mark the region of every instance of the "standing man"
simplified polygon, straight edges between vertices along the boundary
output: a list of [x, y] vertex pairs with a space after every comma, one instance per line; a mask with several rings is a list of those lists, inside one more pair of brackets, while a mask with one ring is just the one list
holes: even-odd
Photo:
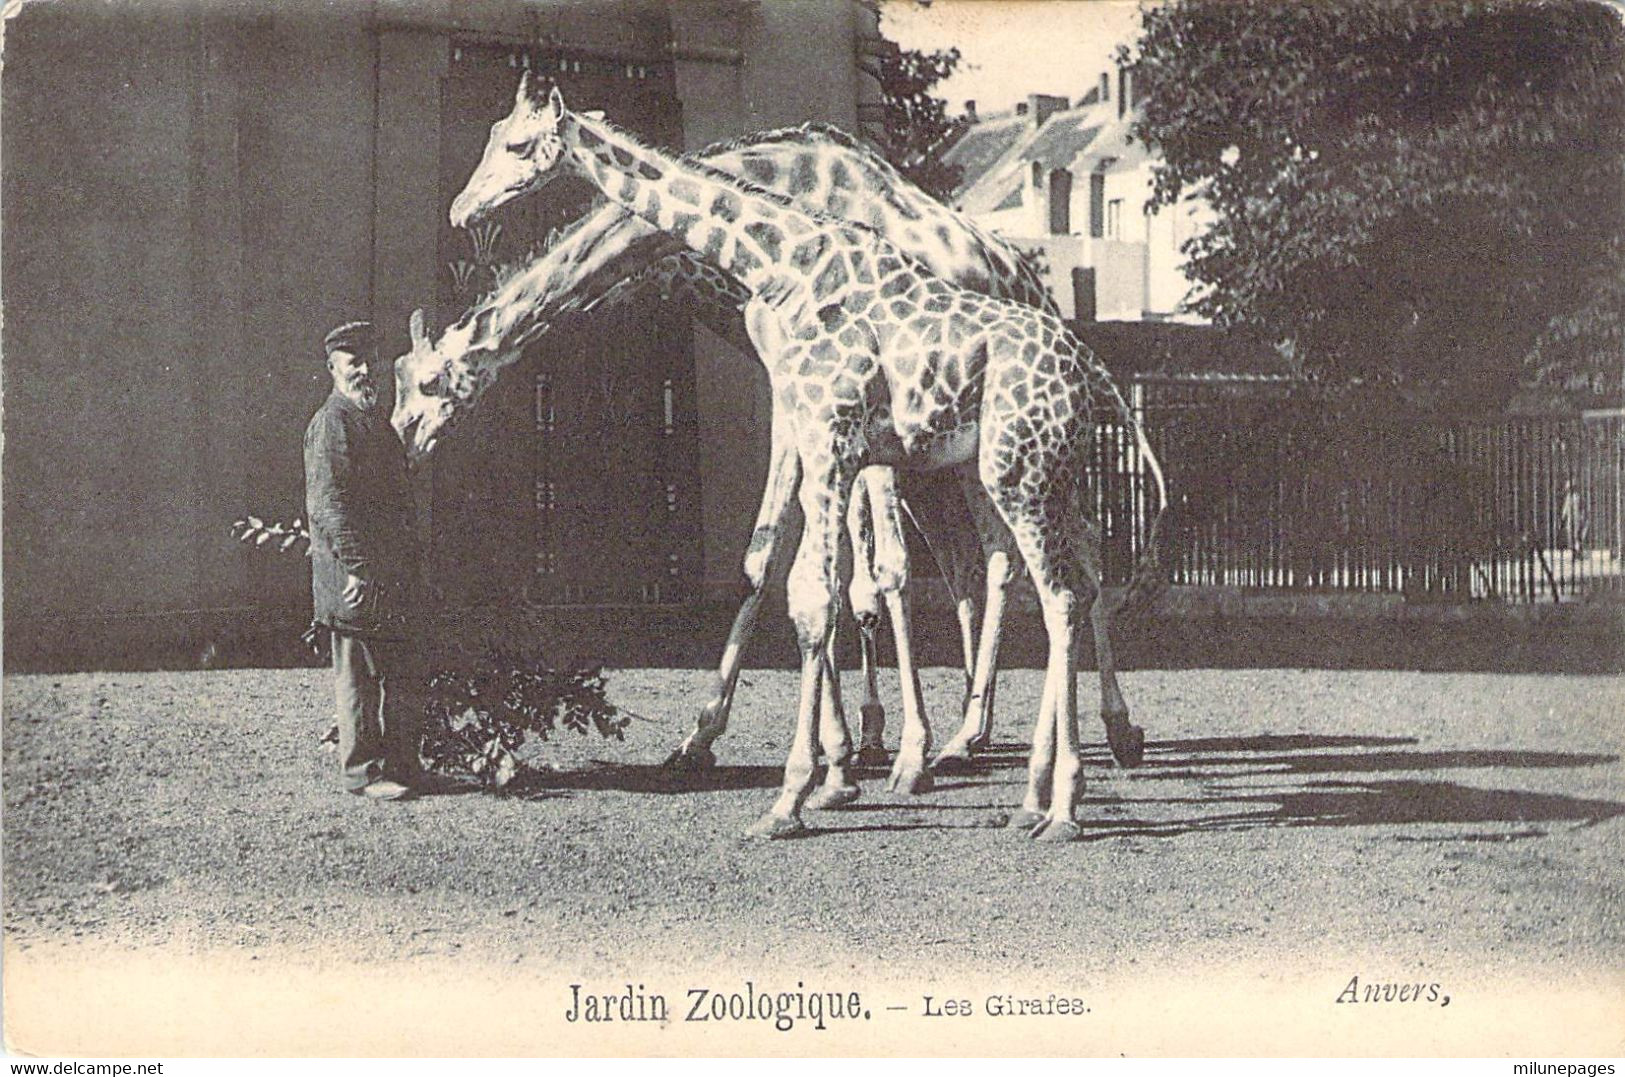
[[330, 331], [324, 343], [333, 390], [307, 426], [304, 443], [307, 518], [310, 525], [315, 621], [331, 629], [342, 781], [348, 792], [380, 801], [409, 797], [420, 776], [419, 748], [421, 704], [411, 618], [416, 579], [413, 516], [404, 448], [391, 429], [379, 389], [381, 372], [373, 328], [368, 322], [349, 322]]

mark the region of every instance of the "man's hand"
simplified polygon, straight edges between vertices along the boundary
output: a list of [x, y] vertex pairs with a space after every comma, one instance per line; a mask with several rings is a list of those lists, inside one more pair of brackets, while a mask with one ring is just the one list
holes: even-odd
[[346, 575], [346, 581], [342, 596], [346, 604], [353, 608], [360, 608], [363, 604], [373, 594], [373, 584], [369, 581], [362, 578], [352, 573]]

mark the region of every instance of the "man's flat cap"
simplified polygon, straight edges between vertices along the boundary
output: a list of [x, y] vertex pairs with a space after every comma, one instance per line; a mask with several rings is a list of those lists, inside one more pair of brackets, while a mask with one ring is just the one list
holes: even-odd
[[362, 356], [375, 346], [375, 335], [372, 323], [365, 321], [354, 321], [338, 326], [328, 333], [324, 340], [325, 352], [330, 355], [336, 351], [343, 351]]

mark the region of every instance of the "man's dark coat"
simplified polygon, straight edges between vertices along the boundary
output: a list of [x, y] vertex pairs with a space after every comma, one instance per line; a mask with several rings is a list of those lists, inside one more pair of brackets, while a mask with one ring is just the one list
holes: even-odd
[[[415, 595], [415, 523], [404, 451], [381, 410], [364, 411], [335, 390], [314, 415], [306, 431], [304, 443], [307, 517], [311, 535], [312, 583], [315, 621], [341, 631], [387, 637], [402, 637]], [[347, 573], [371, 582], [373, 594], [359, 609], [346, 604], [343, 595]]]

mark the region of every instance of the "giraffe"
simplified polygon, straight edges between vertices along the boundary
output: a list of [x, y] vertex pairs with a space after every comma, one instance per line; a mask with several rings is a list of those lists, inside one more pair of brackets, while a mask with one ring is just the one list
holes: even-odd
[[[422, 358], [401, 363], [396, 425], [415, 424], [415, 441], [429, 445], [466, 405], [456, 388], [478, 390], [487, 382], [486, 371], [500, 367], [565, 311], [586, 311], [653, 279], [666, 291], [700, 292], [702, 317], [727, 340], [741, 338], [738, 311], [750, 293], [691, 255], [666, 255], [681, 246], [611, 204], [577, 222], [548, 253], [470, 311]], [[1047, 290], [1028, 259], [915, 188], [880, 157], [837, 129], [815, 124], [763, 133], [711, 147], [701, 154], [708, 163], [795, 197], [800, 204], [838, 214], [855, 213], [873, 227], [892, 235], [940, 274], [982, 290], [1054, 309]], [[947, 569], [966, 656], [966, 697], [961, 728], [936, 760], [963, 760], [989, 739], [1004, 598], [1015, 556], [1010, 537], [995, 525], [986, 555], [967, 542], [963, 511], [939, 511], [944, 495], [925, 496], [914, 477], [902, 511], [929, 518], [927, 544]], [[701, 713], [698, 728], [673, 755], [710, 761], [710, 745], [725, 727], [740, 656], [754, 619], [766, 554], [773, 552], [788, 498], [764, 502], [745, 569], [751, 585], [729, 637], [716, 695]], [[509, 140], [499, 131], [530, 112], [526, 96], [518, 94], [513, 116], [497, 125], [477, 173], [486, 177], [483, 194], [472, 184], [462, 200], [487, 210], [530, 189], [527, 160], [502, 157]], [[865, 686], [863, 751], [874, 752], [882, 717], [874, 687], [874, 631], [875, 585], [860, 558], [853, 581], [854, 608], [863, 627]], [[895, 497], [882, 486], [873, 499], [861, 496], [851, 503], [857, 514], [879, 505], [886, 527], [877, 532], [879, 564], [894, 568], [877, 574], [895, 590], [906, 580], [906, 559], [895, 522]], [[1138, 762], [1140, 745], [1119, 737], [1112, 750], [1124, 766]], [[787, 493], [794, 481], [779, 482], [784, 451], [777, 451], [766, 491]], [[987, 595], [978, 632], [973, 595], [984, 587]], [[905, 677], [905, 714], [909, 705], [912, 679]]]
[[[427, 339], [420, 310], [412, 318], [413, 351], [396, 361], [397, 393], [393, 422], [415, 459], [421, 460], [524, 348], [563, 319], [588, 313], [644, 288], [657, 288], [668, 297], [688, 298], [705, 324], [748, 355], [756, 354], [737, 313], [750, 294], [728, 275], [685, 252], [648, 261], [651, 234], [612, 206], [616, 223], [599, 228], [602, 210], [575, 223], [541, 256], [472, 308], [433, 345]], [[932, 503], [945, 497], [963, 498], [959, 490], [924, 488], [916, 475], [906, 480], [912, 488], [906, 502], [899, 498], [890, 469], [871, 469], [865, 495], [853, 498], [849, 522], [854, 551], [852, 609], [861, 629], [865, 695], [859, 764], [878, 765], [887, 761], [881, 741], [883, 714], [875, 684], [880, 603], [906, 587], [907, 552], [901, 532], [901, 514], [912, 516], [942, 566], [951, 591], [964, 594], [978, 581], [980, 545], [963, 524], [965, 512], [946, 512]], [[717, 695], [702, 713], [699, 728], [672, 754], [671, 763], [712, 762], [710, 744], [725, 731], [729, 705], [779, 542], [780, 522], [788, 505], [786, 473], [780, 466], [771, 477], [745, 571], [750, 588], [736, 617], [719, 673]], [[930, 782], [929, 771], [909, 767], [907, 759], [890, 780], [894, 788], [921, 793]], [[838, 777], [818, 796], [816, 806], [833, 806], [854, 798], [855, 787], [842, 784]], [[974, 629], [967, 629], [966, 602], [958, 602], [967, 670], [975, 659]], [[923, 705], [909, 706], [909, 696], [920, 691], [913, 675], [904, 675], [905, 715], [923, 715]], [[878, 537], [868, 518], [871, 511], [884, 522]], [[906, 640], [900, 644], [905, 672], [911, 663]], [[606, 247], [627, 253], [617, 259], [603, 258]]]
[[[810, 214], [789, 199], [700, 162], [651, 149], [606, 121], [569, 112], [556, 86], [544, 103], [533, 99], [527, 72], [518, 89], [526, 123], [499, 122], [486, 149], [533, 162], [530, 175], [517, 186], [506, 176], [494, 192], [483, 164], [452, 206], [454, 224], [483, 203], [538, 186], [568, 166], [611, 198], [733, 276], [751, 292], [745, 323], [759, 354], [772, 357], [780, 406], [790, 421], [802, 471], [798, 494], [806, 523], [789, 579], [789, 604], [802, 656], [797, 720], [780, 796], [747, 836], [778, 839], [806, 832], [799, 815], [813, 787], [817, 737], [833, 761], [830, 716], [841, 717], [839, 690], [829, 658], [830, 629], [838, 591], [837, 537], [859, 471], [875, 464], [931, 470], [959, 468], [968, 495], [978, 489], [1009, 530], [1038, 592], [1051, 649], [1022, 809], [1012, 817], [1040, 841], [1066, 841], [1080, 833], [1075, 817], [1081, 767], [1075, 698], [1076, 640], [1085, 595], [1098, 646], [1110, 652], [1106, 630], [1114, 604], [1100, 587], [1099, 540], [1084, 512], [1079, 481], [1097, 392], [1127, 411], [1103, 367], [1053, 314], [944, 281], [877, 233], [846, 220]], [[1103, 715], [1111, 741], [1144, 734], [1128, 725], [1126, 710], [1109, 707], [1107, 678], [1102, 677]], [[1137, 567], [1134, 585], [1149, 585], [1154, 559], [1154, 540]], [[1134, 431], [1166, 505], [1160, 472], [1137, 424]]]

